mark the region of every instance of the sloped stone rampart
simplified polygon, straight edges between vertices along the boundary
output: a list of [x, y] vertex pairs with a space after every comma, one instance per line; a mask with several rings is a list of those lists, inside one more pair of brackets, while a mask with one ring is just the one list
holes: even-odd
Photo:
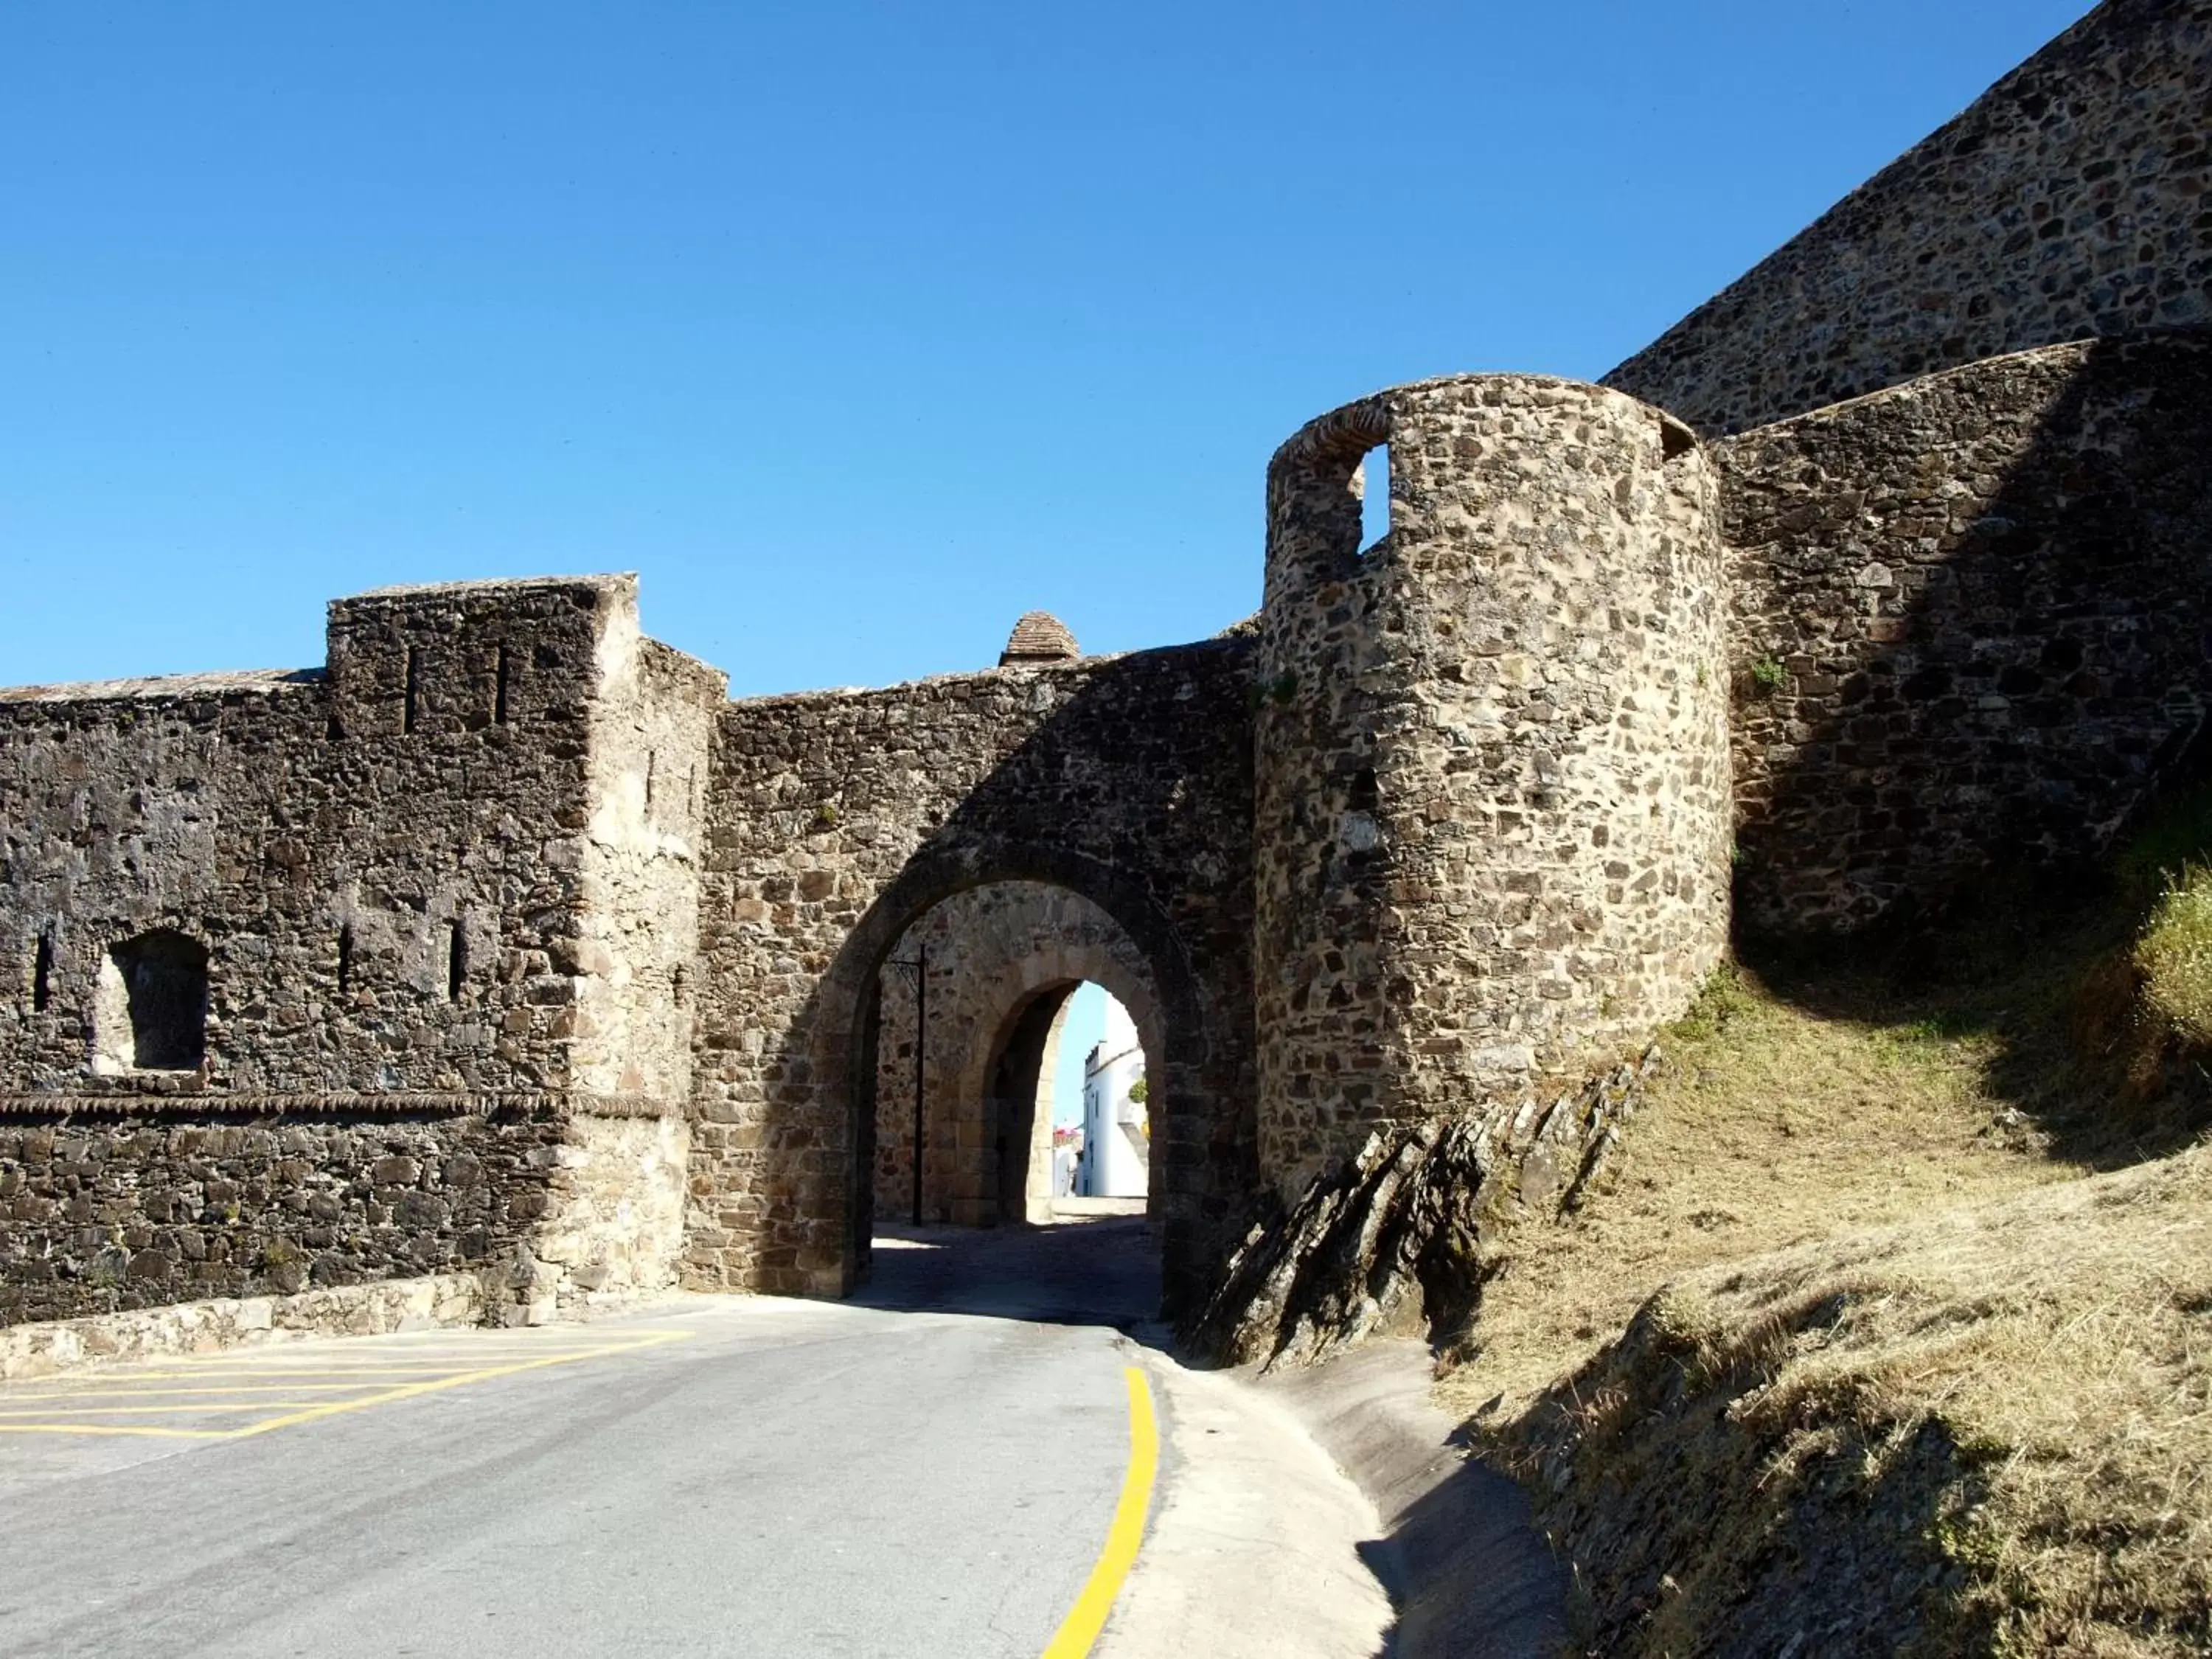
[[1662, 1058], [1655, 1048], [1577, 1086], [1458, 1116], [1376, 1129], [1352, 1158], [1313, 1181], [1297, 1200], [1255, 1225], [1230, 1257], [1211, 1298], [1186, 1319], [1182, 1334], [1195, 1351], [1220, 1364], [1307, 1364], [1371, 1334], [1419, 1335], [1442, 1351], [1464, 1340], [1479, 1308], [1481, 1287], [1521, 1227], [1553, 1218], [1606, 1173]]
[[2096, 336], [2212, 324], [2212, 132], [2205, 116], [2212, 88], [2212, 0], [2108, 0], [1988, 90], [1971, 107], [1858, 188], [1772, 255], [1605, 377], [1605, 383], [1664, 407], [1711, 436], [1736, 433], [1983, 358]]

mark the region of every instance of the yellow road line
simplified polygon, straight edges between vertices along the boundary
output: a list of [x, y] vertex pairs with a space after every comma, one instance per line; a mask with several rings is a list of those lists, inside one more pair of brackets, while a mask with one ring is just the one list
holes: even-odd
[[[317, 1419], [491, 1379], [591, 1358], [635, 1352], [690, 1338], [696, 1333], [689, 1329], [636, 1332], [635, 1339], [585, 1350], [564, 1351], [533, 1359], [438, 1375], [424, 1381], [397, 1385], [353, 1399], [319, 1402], [292, 1408], [294, 1401], [267, 1401], [258, 1407], [198, 1407], [202, 1410], [281, 1409], [284, 1414], [234, 1429], [206, 1431], [169, 1429], [146, 1426], [0, 1421], [0, 1435], [16, 1433], [135, 1434], [200, 1439], [239, 1439]], [[89, 1416], [100, 1413], [86, 1409], [76, 1414]], [[173, 1407], [171, 1411], [188, 1411], [193, 1407]]]
[[400, 1386], [360, 1400], [328, 1402], [233, 1431], [235, 1437], [243, 1437], [373, 1406], [422, 1395], [468, 1383], [557, 1365], [586, 1358], [631, 1352], [686, 1339], [696, 1334], [689, 1330], [640, 1333], [640, 1340], [587, 1351], [566, 1353], [466, 1372], [436, 1380]]
[[202, 1371], [256, 1370], [267, 1364], [358, 1364], [377, 1372], [391, 1364], [420, 1364], [422, 1361], [453, 1358], [458, 1354], [590, 1354], [600, 1346], [596, 1343], [579, 1343], [572, 1339], [565, 1343], [484, 1343], [481, 1348], [463, 1343], [449, 1347], [390, 1347], [380, 1354], [356, 1354], [320, 1347], [254, 1347], [233, 1354], [210, 1354], [192, 1363], [192, 1370]]
[[457, 1356], [441, 1362], [374, 1366], [281, 1366], [213, 1368], [191, 1374], [209, 1381], [234, 1377], [248, 1380], [297, 1377], [401, 1376], [435, 1375], [458, 1368], [472, 1369], [491, 1359], [528, 1357], [532, 1358], [587, 1357], [603, 1351], [595, 1348], [525, 1355]]
[[1131, 1454], [1121, 1495], [1104, 1546], [1083, 1589], [1044, 1653], [1042, 1659], [1085, 1659], [1100, 1633], [1140, 1547], [1158, 1468], [1158, 1430], [1150, 1390], [1141, 1370], [1128, 1366], [1124, 1372], [1129, 1401]]
[[163, 1437], [200, 1440], [220, 1440], [234, 1437], [236, 1431], [206, 1431], [182, 1430], [146, 1425], [115, 1425], [51, 1423], [0, 1425], [0, 1434], [40, 1434]]
[[[117, 1407], [70, 1407], [67, 1414], [75, 1417], [93, 1417], [264, 1412], [293, 1409], [320, 1402], [284, 1400], [231, 1404], [193, 1402], [164, 1405]], [[52, 1413], [7, 1412], [0, 1410], [0, 1426], [21, 1419], [51, 1419]]]
[[223, 1395], [283, 1393], [360, 1392], [379, 1385], [363, 1382], [290, 1382], [210, 1387], [102, 1388], [15, 1395], [0, 1394], [0, 1409], [26, 1402], [85, 1399], [166, 1398], [187, 1395]]

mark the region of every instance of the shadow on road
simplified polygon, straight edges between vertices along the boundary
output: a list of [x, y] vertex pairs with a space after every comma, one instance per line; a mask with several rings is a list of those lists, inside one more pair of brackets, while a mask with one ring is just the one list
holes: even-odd
[[878, 1224], [868, 1278], [848, 1300], [855, 1305], [896, 1312], [948, 1312], [1046, 1323], [1113, 1327], [1152, 1346], [1165, 1347], [1167, 1331], [1158, 1320], [1163, 1290], [1158, 1240], [1141, 1217], [1107, 1217], [994, 1229]]

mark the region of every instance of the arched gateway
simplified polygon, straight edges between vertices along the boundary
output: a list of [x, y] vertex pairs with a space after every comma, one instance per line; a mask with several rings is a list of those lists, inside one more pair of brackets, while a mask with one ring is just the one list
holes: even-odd
[[[1189, 1292], [1247, 1215], [1256, 1178], [1250, 982], [1252, 796], [1246, 642], [1233, 639], [1123, 657], [1028, 663], [902, 688], [733, 702], [724, 711], [708, 817], [718, 827], [702, 884], [700, 957], [707, 972], [696, 1079], [686, 1276], [697, 1285], [837, 1294], [864, 1266], [873, 1196], [882, 975], [903, 937], [942, 906], [994, 914], [989, 947], [932, 985], [974, 1041], [939, 1066], [940, 1111], [981, 1137], [992, 1067], [1039, 998], [1097, 978], [1133, 1009], [1153, 1059], [1154, 1188], [1171, 1306]], [[933, 1212], [977, 1222], [1003, 1214], [1010, 1183], [975, 1159], [963, 1190], [934, 1192]]]
[[1012, 880], [971, 887], [933, 906], [901, 935], [877, 981], [875, 1042], [874, 1064], [862, 1055], [859, 1075], [873, 1084], [873, 1109], [857, 1108], [861, 1146], [873, 1128], [873, 1152], [858, 1161], [872, 1173], [875, 1216], [985, 1226], [1048, 1218], [1051, 1206], [1053, 1087], [1067, 1014], [1080, 984], [1096, 982], [1129, 1014], [1152, 1070], [1165, 1070], [1165, 1011], [1149, 959], [1130, 934], [1102, 908], [1063, 886]]

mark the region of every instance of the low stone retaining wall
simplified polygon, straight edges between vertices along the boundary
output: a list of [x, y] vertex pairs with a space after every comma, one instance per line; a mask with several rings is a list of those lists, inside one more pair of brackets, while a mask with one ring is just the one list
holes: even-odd
[[78, 1366], [179, 1354], [210, 1353], [231, 1347], [316, 1336], [375, 1334], [483, 1322], [489, 1304], [485, 1286], [479, 1276], [462, 1273], [315, 1290], [292, 1295], [217, 1299], [0, 1328], [0, 1382], [41, 1376]]
[[555, 1206], [554, 1179], [568, 1134], [568, 1118], [550, 1106], [384, 1115], [289, 1112], [255, 1115], [164, 1104], [125, 1115], [66, 1110], [0, 1123], [0, 1324], [72, 1319], [209, 1298], [289, 1297], [306, 1291], [469, 1271], [495, 1261], [507, 1261]]
[[67, 1322], [178, 1305], [246, 1305], [325, 1290], [479, 1274], [498, 1307], [487, 1319], [536, 1324], [578, 1308], [665, 1290], [675, 1282], [690, 1127], [682, 1118], [596, 1099], [589, 1111], [550, 1097], [482, 1099], [430, 1097], [95, 1103], [0, 1097], [0, 1330], [21, 1323]]

